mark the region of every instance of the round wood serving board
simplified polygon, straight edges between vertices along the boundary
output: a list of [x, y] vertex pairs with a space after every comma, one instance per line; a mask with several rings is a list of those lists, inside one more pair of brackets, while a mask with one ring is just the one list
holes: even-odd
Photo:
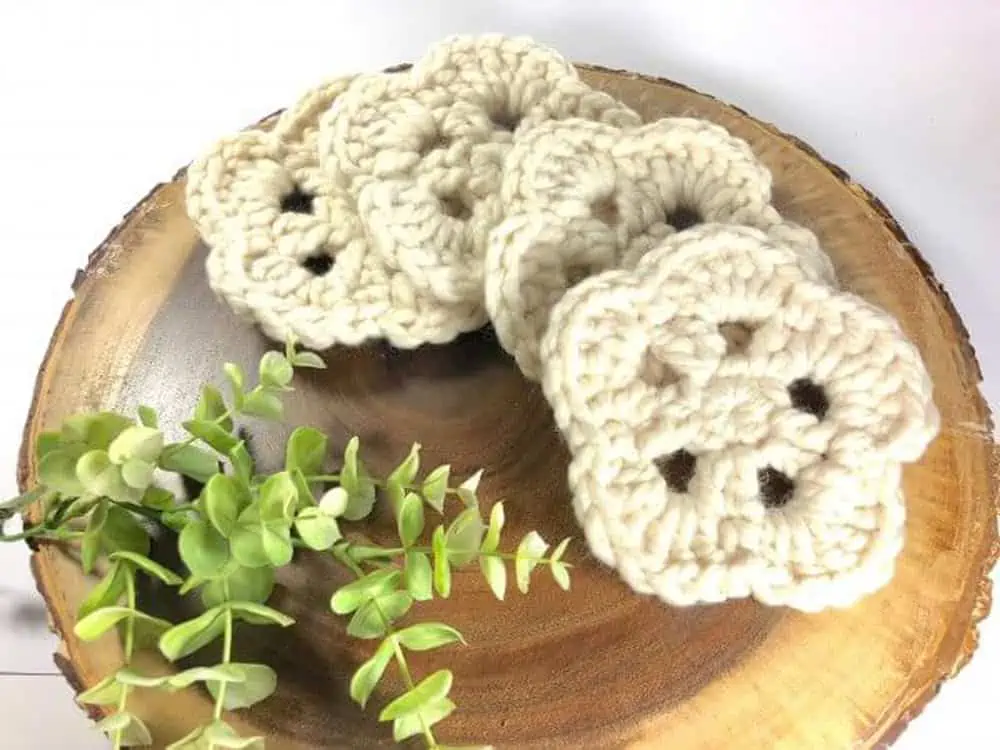
[[[834, 261], [844, 286], [890, 310], [920, 347], [934, 379], [944, 429], [921, 462], [906, 469], [907, 542], [892, 584], [849, 610], [809, 615], [744, 601], [680, 610], [632, 594], [612, 573], [587, 557], [583, 542], [575, 543], [573, 589], [565, 595], [542, 573], [529, 595], [496, 602], [475, 569], [458, 576], [451, 600], [418, 605], [414, 616], [452, 623], [471, 644], [413, 659], [417, 673], [445, 664], [455, 671], [457, 712], [440, 726], [441, 740], [527, 750], [630, 748], [634, 750], [869, 748], [889, 743], [976, 649], [976, 625], [990, 609], [989, 572], [997, 558], [997, 476], [990, 414], [977, 388], [981, 376], [964, 327], [939, 283], [880, 202], [800, 142], [724, 103], [667, 81], [581, 65], [584, 78], [652, 118], [681, 114], [713, 119], [747, 141], [773, 172], [778, 210], [815, 230]], [[34, 469], [30, 445], [40, 430], [81, 408], [131, 409], [140, 402], [159, 407], [164, 424], [178, 424], [190, 412], [200, 383], [218, 378], [224, 360], [251, 366], [270, 343], [213, 299], [202, 272], [205, 251], [183, 209], [183, 174], [153, 190], [111, 234], [79, 275], [39, 377], [19, 468], [21, 484], [31, 484]], [[288, 424], [311, 424], [329, 432], [337, 449], [356, 433], [374, 470], [390, 469], [413, 441], [422, 442], [426, 465], [449, 461], [460, 475], [484, 466], [483, 502], [506, 501], [510, 540], [536, 527], [548, 540], [576, 535], [565, 482], [567, 459], [544, 400], [483, 331], [446, 346], [401, 353], [381, 347], [327, 352], [328, 371], [306, 373], [288, 403]], [[312, 556], [284, 571], [274, 604], [299, 620], [291, 630], [250, 629], [237, 638], [237, 657], [270, 663], [280, 674], [278, 694], [233, 721], [238, 728], [266, 734], [271, 750], [394, 747], [388, 729], [347, 699], [347, 681], [373, 644], [351, 640], [327, 607], [329, 594], [343, 579], [337, 569]], [[111, 638], [86, 646], [72, 635], [75, 612], [88, 586], [70, 552], [46, 545], [34, 553], [31, 565], [62, 641], [56, 662], [77, 689], [88, 687], [117, 666], [120, 650]], [[161, 748], [210, 714], [208, 697], [193, 690], [169, 696], [138, 690], [133, 708], [148, 721]], [[278, 465], [286, 427], [253, 428], [253, 450], [264, 467]], [[147, 604], [178, 620], [179, 604], [161, 599]], [[390, 534], [381, 521], [372, 536]]]

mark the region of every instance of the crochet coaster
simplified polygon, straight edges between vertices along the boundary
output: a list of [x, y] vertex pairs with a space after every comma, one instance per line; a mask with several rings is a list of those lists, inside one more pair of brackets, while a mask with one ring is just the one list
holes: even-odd
[[541, 348], [543, 388], [573, 454], [569, 476], [575, 510], [592, 551], [638, 592], [653, 593], [670, 604], [683, 605], [752, 596], [765, 603], [812, 611], [847, 605], [887, 583], [903, 540], [904, 505], [900, 487], [900, 464], [918, 459], [938, 430], [938, 413], [932, 401], [930, 380], [918, 353], [893, 318], [855, 296], [827, 285], [822, 269], [804, 261], [800, 249], [778, 241], [757, 229], [708, 224], [672, 235], [630, 270], [611, 270], [578, 284], [555, 305]]
[[492, 232], [485, 262], [485, 303], [502, 346], [513, 355], [527, 378], [538, 379], [542, 365], [537, 351], [552, 306], [572, 284], [593, 273], [615, 267], [633, 267], [646, 252], [671, 235], [701, 222], [721, 222], [758, 228], [796, 248], [804, 262], [830, 283], [834, 283], [833, 267], [811, 232], [781, 218], [771, 204], [771, 173], [755, 157], [749, 145], [716, 124], [688, 118], [667, 118], [638, 127], [624, 128], [578, 119], [544, 123], [523, 133], [506, 162], [502, 190], [504, 222]]
[[239, 316], [256, 322], [266, 335], [281, 341], [293, 334], [307, 347], [323, 350], [335, 344], [356, 345], [371, 339], [385, 339], [398, 348], [412, 348], [425, 343], [443, 343], [486, 322], [480, 305], [468, 303], [450, 305], [424, 295], [406, 275], [387, 266], [373, 245], [365, 218], [353, 196], [333, 183], [320, 168], [317, 148], [319, 116], [347, 89], [352, 79], [339, 78], [307, 94], [279, 117], [272, 130], [251, 129], [222, 138], [188, 168], [186, 192], [187, 211], [210, 248], [206, 269], [210, 286]]

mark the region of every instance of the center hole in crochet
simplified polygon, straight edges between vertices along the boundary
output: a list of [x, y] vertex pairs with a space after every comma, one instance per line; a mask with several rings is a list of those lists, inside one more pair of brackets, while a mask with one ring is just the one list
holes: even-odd
[[688, 206], [679, 205], [675, 210], [669, 213], [666, 218], [666, 223], [678, 231], [682, 231], [703, 222], [700, 212]]
[[576, 285], [593, 274], [595, 270], [594, 268], [585, 264], [571, 264], [565, 268], [566, 283], [568, 287], [572, 287]]
[[809, 413], [822, 420], [825, 416], [829, 408], [829, 400], [823, 387], [807, 378], [801, 378], [794, 381], [788, 386], [788, 390], [792, 405], [795, 409]]
[[463, 221], [469, 219], [472, 215], [472, 211], [465, 201], [459, 195], [454, 194], [445, 196], [439, 198], [442, 212], [449, 216]]
[[620, 222], [620, 213], [617, 201], [614, 195], [609, 195], [595, 201], [591, 206], [592, 215], [597, 219], [608, 225], [614, 225]]
[[767, 508], [779, 508], [784, 506], [793, 498], [795, 487], [794, 481], [782, 472], [769, 466], [758, 470], [758, 481], [761, 501]]
[[654, 463], [670, 489], [675, 492], [682, 493], [687, 492], [690, 482], [694, 476], [697, 460], [695, 456], [685, 449], [681, 449], [666, 456], [656, 459]]
[[419, 151], [420, 156], [425, 156], [435, 150], [447, 148], [450, 142], [449, 138], [439, 133], [425, 139], [421, 144]]
[[520, 116], [505, 110], [501, 110], [493, 113], [490, 117], [491, 121], [496, 129], [509, 132], [514, 132], [519, 125], [521, 120]]
[[740, 321], [729, 321], [719, 325], [719, 331], [726, 342], [726, 353], [730, 355], [744, 353], [748, 347], [755, 329], [750, 324]]
[[308, 271], [317, 276], [322, 276], [328, 273], [332, 269], [335, 264], [335, 259], [331, 254], [325, 251], [319, 251], [308, 256], [302, 260], [301, 265]]
[[651, 351], [647, 351], [639, 373], [640, 379], [648, 385], [659, 388], [667, 387], [680, 381], [680, 374], [674, 368]]
[[313, 206], [314, 196], [310, 193], [305, 191], [296, 184], [292, 190], [281, 198], [280, 207], [283, 212], [300, 213], [309, 214], [313, 213]]

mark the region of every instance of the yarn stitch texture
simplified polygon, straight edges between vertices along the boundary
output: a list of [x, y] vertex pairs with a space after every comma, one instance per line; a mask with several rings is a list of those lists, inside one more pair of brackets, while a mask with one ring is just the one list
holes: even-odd
[[[940, 428], [929, 378], [918, 353], [893, 318], [854, 295], [832, 289], [796, 249], [754, 229], [711, 224], [675, 234], [644, 256], [633, 270], [610, 270], [578, 284], [555, 305], [542, 345], [543, 388], [573, 455], [568, 473], [575, 511], [592, 551], [638, 592], [650, 593], [673, 605], [686, 605], [752, 596], [763, 602], [811, 611], [850, 604], [887, 583], [902, 545], [905, 510], [900, 484], [901, 464], [918, 459]], [[744, 335], [727, 335], [727, 326], [744, 325]]]
[[501, 195], [505, 219], [491, 234], [485, 260], [485, 304], [502, 346], [513, 355], [527, 378], [538, 379], [542, 366], [538, 350], [551, 307], [570, 286], [593, 273], [617, 267], [632, 268], [646, 252], [674, 233], [701, 222], [719, 222], [755, 227], [796, 247], [803, 262], [831, 284], [836, 283], [832, 266], [811, 231], [782, 219], [771, 204], [771, 173], [754, 155], [749, 145], [716, 124], [689, 118], [666, 118], [639, 127], [623, 128], [577, 118], [543, 123], [519, 135], [505, 166]]
[[423, 294], [405, 275], [388, 267], [373, 247], [366, 219], [353, 196], [331, 182], [320, 168], [317, 149], [319, 116], [352, 84], [349, 78], [338, 78], [311, 92], [279, 116], [272, 129], [255, 128], [222, 138], [187, 170], [186, 209], [210, 248], [205, 268], [210, 286], [240, 317], [257, 322], [266, 335], [282, 341], [291, 333], [307, 347], [323, 350], [335, 344], [356, 345], [371, 339], [384, 339], [398, 348], [412, 348], [425, 343], [445, 343], [462, 332], [478, 328], [486, 321], [480, 306], [469, 304], [446, 305]]

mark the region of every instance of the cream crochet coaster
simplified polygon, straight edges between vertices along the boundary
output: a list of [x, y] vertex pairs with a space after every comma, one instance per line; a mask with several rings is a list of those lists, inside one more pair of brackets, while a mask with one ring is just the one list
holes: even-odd
[[485, 260], [485, 303], [502, 346], [513, 355], [527, 378], [538, 379], [542, 364], [537, 350], [552, 306], [572, 284], [592, 273], [616, 267], [632, 267], [649, 249], [676, 232], [701, 222], [722, 222], [758, 228], [796, 248], [805, 264], [830, 283], [834, 283], [833, 268], [811, 232], [781, 218], [771, 204], [771, 173], [755, 157], [749, 145], [713, 123], [687, 118], [667, 118], [638, 127], [622, 128], [580, 119], [543, 123], [519, 137], [506, 164], [502, 188], [504, 222], [492, 232]]
[[900, 485], [901, 464], [918, 459], [939, 428], [930, 380], [918, 353], [894, 319], [859, 298], [825, 284], [824, 270], [805, 261], [799, 249], [756, 229], [708, 224], [671, 236], [629, 270], [610, 270], [574, 286], [555, 306], [541, 345], [544, 390], [573, 454], [569, 475], [575, 510], [592, 551], [637, 591], [655, 594], [668, 603], [682, 605], [752, 596], [764, 603], [811, 610], [848, 605], [888, 582], [903, 540], [904, 508]]

